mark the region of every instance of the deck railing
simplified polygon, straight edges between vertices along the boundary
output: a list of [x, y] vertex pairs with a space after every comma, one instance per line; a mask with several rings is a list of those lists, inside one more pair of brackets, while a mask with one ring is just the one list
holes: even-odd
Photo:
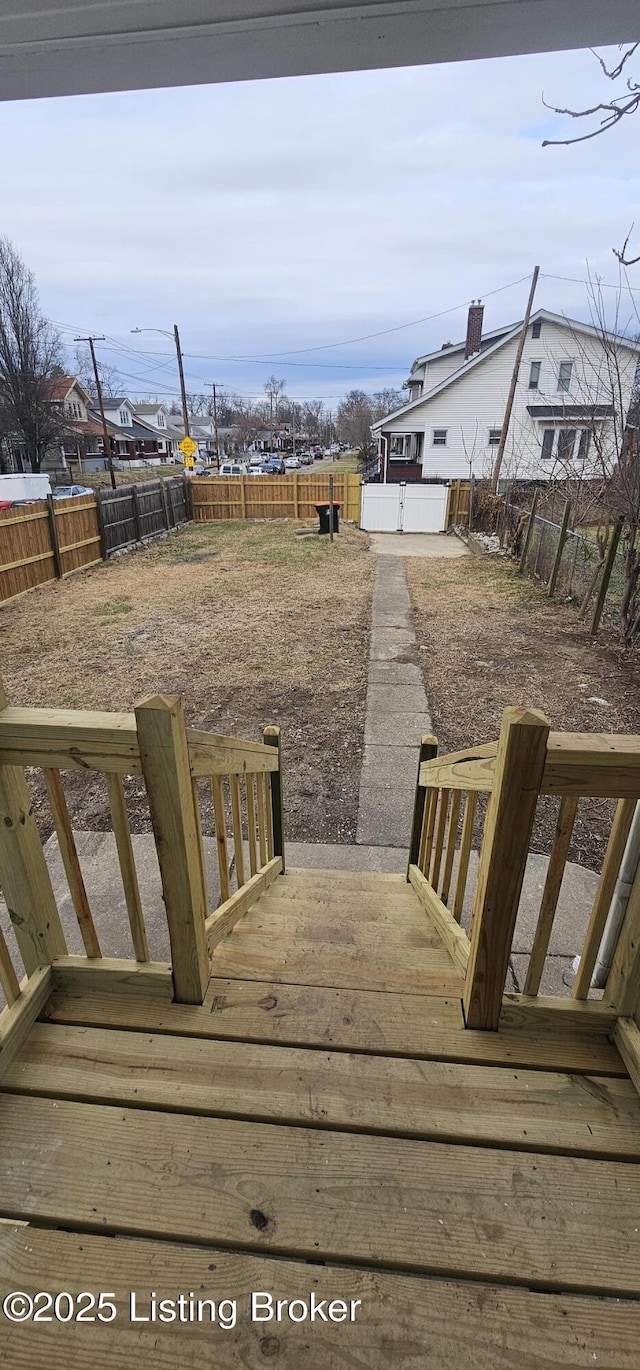
[[[168, 966], [151, 962], [123, 777], [143, 776], [157, 852], [170, 945], [174, 996], [177, 1002], [202, 1003], [210, 974], [210, 959], [219, 941], [284, 867], [284, 850], [280, 734], [278, 728], [266, 728], [261, 743], [233, 739], [187, 728], [180, 699], [159, 696], [143, 700], [133, 714], [18, 708], [8, 706], [0, 689], [0, 881], [25, 978], [15, 970], [16, 957], [0, 929], [0, 981], [9, 1014], [25, 992], [32, 977], [49, 965], [126, 966], [103, 956], [100, 930], [88, 897], [65, 792], [64, 773], [80, 770], [105, 777], [133, 953], [130, 965], [168, 973]], [[43, 772], [52, 820], [84, 949], [84, 958], [69, 958], [66, 940], [34, 814], [25, 768], [36, 768]], [[207, 781], [212, 791], [219, 899], [209, 897], [203, 843], [203, 786]], [[0, 1050], [4, 1023], [0, 1015]]]
[[[514, 933], [539, 796], [558, 798], [557, 820], [522, 997], [530, 1004], [536, 1003], [580, 800], [591, 796], [617, 801], [611, 831], [592, 907], [584, 910], [586, 927], [572, 997], [576, 1008], [588, 999], [596, 961], [640, 793], [640, 737], [551, 732], [544, 716], [536, 711], [506, 709], [499, 740], [439, 758], [435, 738], [422, 739], [408, 875], [465, 978], [463, 999], [467, 1026], [496, 1030], [500, 1019]], [[602, 1017], [632, 1017], [640, 1011], [640, 874], [636, 873], [604, 989]], [[467, 932], [461, 925], [464, 910], [470, 911]], [[589, 1001], [599, 1012], [602, 1005]]]

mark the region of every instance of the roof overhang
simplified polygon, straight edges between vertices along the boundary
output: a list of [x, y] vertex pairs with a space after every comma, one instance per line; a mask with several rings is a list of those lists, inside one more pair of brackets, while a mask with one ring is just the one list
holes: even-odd
[[538, 405], [527, 405], [528, 414], [533, 418], [539, 420], [571, 420], [587, 422], [593, 420], [603, 420], [614, 416], [614, 406], [605, 404], [599, 405], [578, 404]]
[[6, 100], [106, 91], [175, 86], [433, 63], [615, 44], [637, 37], [637, 0], [514, 0], [353, 0], [230, 0], [69, 0], [62, 4], [32, 0], [14, 0], [0, 17], [0, 98]]

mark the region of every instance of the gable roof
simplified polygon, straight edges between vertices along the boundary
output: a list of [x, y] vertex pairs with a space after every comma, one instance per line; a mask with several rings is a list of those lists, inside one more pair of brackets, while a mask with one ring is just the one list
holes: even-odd
[[[426, 403], [476, 367], [483, 364], [487, 358], [493, 355], [500, 349], [519, 336], [523, 325], [522, 320], [510, 328], [508, 332], [500, 331], [496, 339], [488, 348], [473, 355], [447, 377], [414, 400], [385, 416], [371, 425], [372, 431], [378, 432], [385, 424], [414, 410], [420, 405]], [[540, 309], [531, 315], [530, 325], [539, 320], [550, 322], [596, 339], [600, 337], [599, 330], [590, 325], [556, 314], [544, 309]], [[640, 343], [622, 335], [608, 334], [609, 338], [614, 339], [640, 356]]]
[[64, 403], [71, 391], [76, 387], [81, 394], [86, 405], [91, 403], [91, 397], [88, 391], [84, 387], [77, 377], [69, 375], [55, 376], [50, 379], [48, 383], [48, 387], [51, 401], [55, 403]]
[[[466, 346], [466, 339], [454, 344], [448, 344], [430, 353], [417, 357], [412, 364], [410, 375], [420, 366], [442, 358], [465, 350]], [[482, 333], [481, 350], [485, 350], [494, 342], [499, 340], [514, 329], [522, 326], [522, 321], [518, 324], [513, 324]]]

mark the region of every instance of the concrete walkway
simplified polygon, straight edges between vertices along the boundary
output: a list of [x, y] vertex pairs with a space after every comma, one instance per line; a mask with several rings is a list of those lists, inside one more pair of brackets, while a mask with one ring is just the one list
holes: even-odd
[[419, 666], [417, 643], [412, 624], [409, 596], [402, 559], [385, 554], [378, 558], [373, 600], [363, 762], [361, 776], [356, 841], [359, 845], [408, 848], [417, 772], [418, 752], [421, 735], [431, 732], [431, 721]]
[[468, 547], [458, 538], [444, 534], [413, 533], [370, 533], [371, 549], [378, 555], [402, 557], [441, 559], [452, 559], [469, 555]]

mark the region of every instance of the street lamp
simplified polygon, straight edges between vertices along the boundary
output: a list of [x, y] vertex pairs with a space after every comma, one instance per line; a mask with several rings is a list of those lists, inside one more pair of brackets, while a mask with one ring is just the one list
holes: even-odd
[[166, 330], [157, 328], [134, 328], [129, 331], [134, 334], [139, 334], [145, 332], [153, 332], [162, 334], [169, 338], [173, 337], [175, 343], [177, 358], [182, 402], [183, 420], [185, 432], [185, 437], [190, 437], [188, 409], [183, 366], [183, 355], [181, 349], [179, 333], [177, 324], [174, 324], [173, 333]]

